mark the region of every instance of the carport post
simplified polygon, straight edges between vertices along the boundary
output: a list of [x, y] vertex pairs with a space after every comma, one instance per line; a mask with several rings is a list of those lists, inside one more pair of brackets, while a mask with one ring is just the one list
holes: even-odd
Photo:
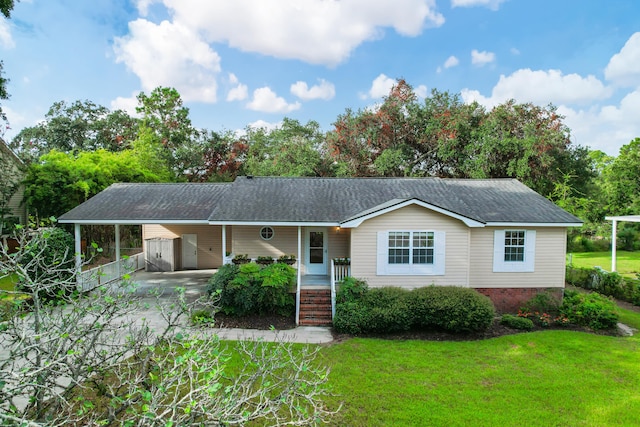
[[613, 218], [612, 227], [612, 257], [611, 272], [615, 272], [617, 267], [616, 262], [616, 250], [617, 242], [616, 244], [617, 232], [617, 220]]
[[223, 224], [222, 227], [222, 265], [225, 265], [226, 257], [226, 225]]
[[115, 258], [116, 262], [117, 274], [118, 278], [121, 278], [121, 265], [120, 258], [121, 260], [120, 247], [120, 229], [119, 224], [115, 224]]
[[74, 227], [75, 260], [76, 278], [76, 283], [80, 288], [81, 284], [81, 270], [82, 264], [81, 243], [81, 239], [80, 224], [75, 222]]

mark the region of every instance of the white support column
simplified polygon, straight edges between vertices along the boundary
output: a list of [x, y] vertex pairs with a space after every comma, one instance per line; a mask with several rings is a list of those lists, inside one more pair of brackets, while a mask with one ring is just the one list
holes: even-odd
[[81, 239], [80, 224], [76, 223], [74, 225], [75, 260], [76, 278], [76, 283], [80, 288], [81, 284], [81, 270], [82, 264], [81, 243]]
[[120, 228], [119, 224], [115, 224], [115, 258], [118, 278], [122, 277], [121, 265], [120, 258], [121, 260], [120, 241]]
[[617, 250], [616, 245], [617, 247], [617, 220], [613, 219], [612, 228], [612, 257], [611, 272], [615, 272], [617, 267], [616, 259], [617, 253], [616, 255]]
[[226, 251], [227, 253], [226, 246], [226, 225], [222, 225], [222, 265], [226, 264], [225, 263], [226, 257]]
[[297, 241], [298, 241], [297, 254], [297, 276], [296, 299], [296, 325], [300, 324], [299, 323], [300, 311], [300, 303], [301, 281], [301, 267], [302, 245], [302, 237], [301, 226], [298, 226]]

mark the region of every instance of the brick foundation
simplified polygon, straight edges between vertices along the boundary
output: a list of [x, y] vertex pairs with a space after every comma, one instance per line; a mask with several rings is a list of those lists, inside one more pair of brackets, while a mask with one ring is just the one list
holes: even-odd
[[475, 290], [484, 295], [488, 296], [493, 302], [498, 313], [517, 313], [518, 309], [526, 302], [532, 298], [538, 293], [548, 291], [560, 300], [561, 300], [564, 292], [564, 288], [475, 288]]

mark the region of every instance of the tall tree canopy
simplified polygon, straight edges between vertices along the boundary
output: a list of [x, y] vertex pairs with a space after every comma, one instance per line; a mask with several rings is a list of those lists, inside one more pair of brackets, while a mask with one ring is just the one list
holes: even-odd
[[267, 130], [263, 128], [247, 128], [244, 139], [249, 147], [243, 169], [245, 174], [260, 176], [327, 176], [332, 174], [331, 165], [327, 160], [325, 153], [324, 135], [316, 121], [309, 121], [305, 126], [295, 119], [285, 118], [280, 126], [272, 130]]
[[54, 150], [42, 156], [39, 161], [30, 165], [25, 182], [25, 196], [31, 210], [41, 218], [52, 216], [56, 217], [73, 208], [104, 189], [112, 183], [121, 182], [158, 182], [167, 181], [170, 177], [168, 170], [164, 174], [157, 170], [150, 170], [140, 157], [135, 152], [130, 150], [116, 153], [101, 149], [93, 152], [82, 152], [76, 156]]
[[543, 195], [552, 196], [555, 182], [566, 176], [572, 177], [572, 188], [583, 189], [594, 175], [587, 149], [571, 145], [569, 131], [554, 106], [542, 107], [509, 101], [488, 111], [477, 103], [465, 104], [459, 96], [435, 90], [421, 104], [409, 84], [400, 79], [380, 106], [373, 110], [346, 111], [334, 124], [335, 129], [327, 135], [329, 151], [338, 164], [338, 174], [360, 176], [429, 176], [467, 178], [517, 178]]
[[75, 153], [104, 149], [111, 151], [119, 151], [128, 147], [137, 134], [138, 121], [122, 110], [110, 111], [105, 107], [87, 100], [82, 102], [78, 100], [70, 104], [62, 101], [53, 104], [46, 115], [44, 121], [36, 126], [23, 129], [11, 142], [11, 146], [23, 160], [30, 162], [52, 150]]

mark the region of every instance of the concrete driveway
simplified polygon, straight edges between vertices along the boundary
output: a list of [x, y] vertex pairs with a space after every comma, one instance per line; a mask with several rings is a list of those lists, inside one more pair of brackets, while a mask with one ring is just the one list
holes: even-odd
[[159, 290], [163, 296], [168, 297], [174, 293], [176, 287], [180, 287], [185, 288], [185, 294], [189, 302], [193, 301], [206, 294], [207, 282], [212, 275], [217, 272], [217, 269], [208, 269], [204, 270], [188, 270], [169, 272], [149, 272], [142, 270], [132, 273], [131, 277], [131, 281], [137, 285], [137, 294], [141, 296], [148, 296], [151, 290]]
[[[192, 302], [206, 295], [207, 281], [218, 270], [211, 269], [207, 270], [190, 270], [170, 272], [148, 272], [141, 270], [131, 274], [131, 281], [137, 285], [136, 294], [142, 297], [147, 304], [141, 308], [130, 321], [135, 324], [144, 319], [153, 330], [158, 331], [163, 330], [167, 323], [160, 314], [157, 304], [169, 299], [173, 296], [176, 287], [184, 287], [187, 302]], [[199, 334], [214, 334], [224, 340], [260, 340], [269, 342], [282, 341], [289, 341], [301, 343], [317, 344], [333, 342], [333, 337], [330, 328], [322, 327], [297, 327], [293, 329], [280, 331], [268, 330], [225, 328], [194, 328]], [[160, 300], [150, 296], [149, 290], [159, 289], [162, 293]], [[189, 328], [189, 324], [184, 323], [183, 327]]]

